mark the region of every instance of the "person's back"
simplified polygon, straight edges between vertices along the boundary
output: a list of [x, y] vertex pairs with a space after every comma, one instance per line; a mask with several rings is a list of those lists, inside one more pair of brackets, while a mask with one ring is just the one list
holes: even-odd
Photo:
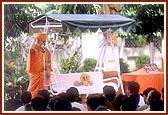
[[129, 81], [128, 88], [128, 94], [129, 98], [131, 96], [132, 99], [136, 102], [137, 106], [137, 108], [145, 104], [143, 97], [139, 94], [139, 92], [140, 86], [138, 82], [132, 81], [130, 83]]
[[100, 101], [97, 95], [91, 94], [89, 95], [88, 96], [86, 102], [88, 111], [95, 111], [97, 107], [101, 105], [100, 102]]
[[151, 90], [148, 94], [146, 98], [146, 103], [148, 106], [149, 107], [143, 110], [144, 111], [150, 111], [150, 101], [153, 100], [160, 100], [161, 96], [160, 92], [159, 92], [156, 90]]
[[157, 90], [155, 88], [150, 87], [146, 88], [143, 92], [143, 97], [145, 104], [144, 104], [136, 109], [139, 111], [142, 111], [148, 108], [149, 105], [147, 104], [146, 99], [148, 95], [148, 93], [152, 90]]
[[85, 110], [83, 104], [79, 102], [79, 93], [78, 89], [74, 87], [71, 87], [67, 89], [66, 92], [68, 99], [69, 100], [71, 101], [72, 107], [74, 107], [78, 108], [82, 111], [84, 111]]
[[107, 85], [103, 87], [103, 92], [107, 100], [107, 105], [106, 103], [107, 108], [108, 108], [113, 111], [115, 110], [115, 107], [114, 100], [116, 96], [116, 92], [113, 86], [107, 86]]
[[102, 104], [102, 101], [99, 95], [95, 94], [90, 94], [89, 96], [88, 94], [87, 101], [86, 102], [88, 111], [111, 111], [107, 108], [108, 107], [104, 105], [104, 101]]
[[127, 95], [121, 94], [119, 94], [119, 96], [118, 94], [114, 100], [115, 106], [115, 111], [121, 111], [120, 108], [122, 99], [126, 97], [127, 97]]
[[59, 98], [55, 100], [54, 105], [54, 111], [72, 111], [72, 106], [70, 101], [64, 98]]
[[30, 103], [26, 104], [25, 105], [25, 111], [32, 111], [32, 107]]
[[25, 105], [29, 104], [31, 101], [31, 97], [32, 99], [31, 93], [28, 91], [26, 91], [22, 93], [20, 98], [22, 103], [24, 104], [15, 110], [18, 111], [25, 111], [29, 109], [25, 109]]
[[54, 96], [50, 98], [48, 102], [48, 106], [50, 109], [50, 111], [54, 111], [54, 104], [56, 100], [60, 99], [60, 97], [56, 95], [54, 95]]
[[48, 100], [42, 96], [38, 95], [31, 100], [32, 110], [35, 111], [46, 111], [48, 103]]
[[40, 89], [42, 90], [38, 90], [37, 95], [40, 95], [44, 97], [48, 100], [50, 99], [50, 94], [48, 90], [46, 89]]
[[164, 111], [164, 104], [163, 100], [157, 99], [152, 99], [150, 102], [150, 111]]
[[134, 99], [135, 98], [129, 97], [124, 97], [121, 102], [121, 111], [136, 111], [137, 105], [137, 104]]
[[161, 93], [159, 91], [155, 90], [153, 90], [152, 92], [151, 90], [150, 100], [149, 98], [150, 111], [163, 111], [164, 109], [164, 103], [162, 99], [161, 101]]

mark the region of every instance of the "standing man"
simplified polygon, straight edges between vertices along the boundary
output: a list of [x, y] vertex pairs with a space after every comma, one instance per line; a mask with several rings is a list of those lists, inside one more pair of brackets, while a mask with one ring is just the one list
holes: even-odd
[[28, 52], [27, 66], [26, 70], [27, 72], [30, 76], [29, 82], [28, 91], [30, 91], [32, 95], [32, 98], [36, 96], [37, 95], [37, 91], [41, 89], [48, 89], [48, 86], [50, 82], [51, 64], [51, 55], [48, 49], [45, 47], [47, 35], [46, 33], [38, 33], [34, 39], [34, 40], [28, 50]]

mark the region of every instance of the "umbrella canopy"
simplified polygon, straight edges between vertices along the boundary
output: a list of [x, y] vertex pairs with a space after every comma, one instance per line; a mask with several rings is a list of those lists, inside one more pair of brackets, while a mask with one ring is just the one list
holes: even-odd
[[68, 28], [71, 32], [75, 32], [76, 30], [80, 30], [81, 32], [85, 32], [88, 30], [93, 31], [91, 32], [96, 32], [99, 28], [104, 32], [109, 29], [110, 29], [116, 32], [117, 31], [120, 29], [127, 32], [131, 30], [136, 31], [135, 28], [135, 20], [119, 15], [101, 14], [44, 14], [46, 15], [41, 15], [36, 18], [30, 23], [33, 28], [35, 28], [39, 26], [40, 25], [46, 27], [62, 27], [63, 29], [63, 31], [67, 31]]

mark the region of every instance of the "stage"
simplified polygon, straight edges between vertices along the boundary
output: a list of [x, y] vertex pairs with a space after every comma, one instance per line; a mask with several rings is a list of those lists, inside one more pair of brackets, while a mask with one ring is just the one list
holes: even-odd
[[[117, 92], [120, 86], [120, 84], [118, 78], [114, 77], [109, 79], [116, 81], [114, 82], [108, 82], [107, 84], [103, 78], [103, 73], [101, 72], [85, 72], [83, 73], [76, 73], [60, 74], [52, 74], [51, 77], [50, 89], [51, 89], [53, 95], [57, 95], [56, 94], [61, 92], [65, 92], [69, 87], [76, 87], [78, 90], [80, 94], [93, 94], [97, 93], [102, 94], [103, 92], [103, 88], [106, 84], [107, 85], [113, 86], [116, 91]], [[80, 80], [82, 74], [86, 74], [89, 75], [91, 83], [90, 85], [81, 85], [81, 78]], [[57, 92], [57, 93], [53, 93], [56, 92]]]

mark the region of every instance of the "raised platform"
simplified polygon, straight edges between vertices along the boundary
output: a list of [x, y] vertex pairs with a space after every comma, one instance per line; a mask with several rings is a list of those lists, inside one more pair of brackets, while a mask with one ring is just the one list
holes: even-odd
[[[110, 81], [111, 82], [106, 82], [104, 78], [103, 80], [103, 73], [101, 72], [85, 72], [86, 75], [87, 73], [90, 77], [90, 81], [92, 81], [92, 85], [84, 86], [80, 84], [80, 78], [83, 73], [77, 73], [61, 74], [52, 74], [51, 77], [51, 82], [50, 86], [52, 94], [55, 95], [61, 92], [65, 92], [69, 87], [76, 87], [79, 91], [80, 94], [88, 94], [99, 93], [103, 93], [103, 88], [105, 85], [109, 85], [114, 87], [117, 93], [119, 86], [120, 88], [120, 84], [118, 78], [119, 77], [108, 78], [108, 80], [110, 79], [115, 81], [116, 82]], [[58, 93], [55, 93], [56, 92]]]

